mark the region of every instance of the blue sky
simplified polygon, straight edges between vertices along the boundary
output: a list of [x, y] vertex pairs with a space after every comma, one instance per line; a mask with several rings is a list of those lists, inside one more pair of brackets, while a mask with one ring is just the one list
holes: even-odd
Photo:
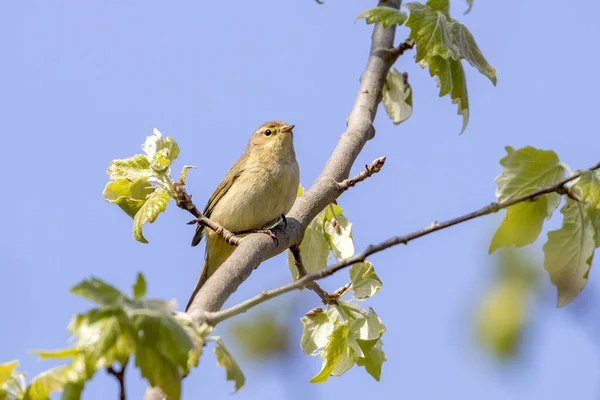
[[[190, 217], [172, 205], [156, 223], [145, 228], [148, 246], [132, 240], [131, 219], [101, 198], [110, 160], [133, 155], [154, 127], [177, 140], [182, 150], [176, 169], [187, 163], [200, 167], [189, 175], [189, 191], [202, 205], [243, 150], [250, 133], [266, 120], [281, 119], [296, 125], [295, 141], [303, 186], [311, 185], [342, 133], [369, 50], [371, 27], [353, 19], [373, 2], [327, 0], [321, 7], [311, 0], [257, 1], [234, 4], [204, 1], [9, 1], [1, 7], [0, 42], [3, 54], [0, 102], [6, 172], [0, 206], [3, 211], [0, 233], [0, 312], [3, 328], [0, 360], [21, 359], [20, 369], [34, 375], [54, 364], [38, 361], [27, 350], [65, 347], [68, 337], [66, 327], [72, 315], [87, 309], [90, 304], [67, 293], [71, 286], [92, 274], [128, 290], [139, 270], [147, 276], [150, 296], [175, 299], [184, 305], [202, 266], [203, 249], [188, 246], [194, 229], [184, 224]], [[395, 68], [408, 71], [414, 94], [414, 114], [405, 124], [395, 127], [381, 109], [375, 124], [377, 134], [360, 155], [353, 172], [380, 155], [389, 157], [383, 172], [343, 195], [338, 201], [354, 224], [354, 237], [357, 248], [467, 212], [492, 201], [505, 145], [553, 149], [574, 168], [589, 167], [598, 160], [597, 96], [600, 85], [591, 70], [600, 60], [597, 50], [599, 3], [590, 0], [577, 2], [489, 2], [476, 0], [471, 14], [463, 17], [464, 1], [453, 0], [453, 14], [470, 28], [490, 63], [498, 70], [498, 87], [467, 66], [471, 119], [465, 134], [458, 136], [462, 122], [448, 98], [438, 98], [435, 82], [413, 62], [414, 51], [400, 59]], [[285, 381], [278, 363], [258, 364], [239, 359], [249, 380], [236, 399], [291, 398], [299, 393], [317, 397], [441, 398], [449, 396], [492, 399], [595, 398], [600, 394], [598, 348], [567, 310], [541, 305], [534, 317], [520, 364], [504, 370], [473, 346], [470, 334], [472, 312], [493, 274], [493, 260], [486, 251], [501, 214], [468, 223], [374, 256], [372, 260], [385, 286], [370, 303], [388, 327], [384, 342], [388, 358], [379, 384], [359, 368], [316, 387], [307, 382], [320, 368], [319, 359], [299, 356]], [[232, 388], [209, 351], [184, 385], [184, 398], [229, 398]], [[264, 263], [230, 299], [229, 305], [290, 279], [284, 255]], [[86, 399], [115, 398], [117, 386], [101, 372], [83, 393]], [[311, 293], [290, 296], [297, 318], [319, 303]], [[130, 397], [139, 399], [146, 385], [132, 369], [127, 381]], [[344, 273], [323, 283], [331, 291], [348, 279]], [[588, 290], [599, 285], [593, 270]], [[398, 41], [407, 37], [406, 28], [398, 30]], [[291, 328], [299, 336], [299, 319]], [[227, 337], [226, 324], [217, 330]]]

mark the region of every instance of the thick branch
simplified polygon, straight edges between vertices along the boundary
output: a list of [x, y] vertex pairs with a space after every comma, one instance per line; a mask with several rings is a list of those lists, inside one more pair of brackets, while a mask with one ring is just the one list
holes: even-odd
[[[406, 244], [411, 241], [437, 231], [486, 215], [494, 213], [500, 210], [525, 201], [535, 201], [542, 195], [552, 193], [568, 194], [567, 183], [574, 180], [580, 176], [580, 171], [557, 183], [519, 197], [500, 203], [493, 203], [478, 210], [441, 223], [435, 222], [420, 230], [406, 235], [391, 238], [376, 245], [372, 245], [363, 251], [348, 258], [342, 260], [336, 264], [316, 273], [306, 275], [302, 278], [294, 282], [275, 289], [265, 291], [243, 302], [221, 311], [209, 313], [205, 316], [213, 326], [222, 321], [245, 312], [257, 305], [288, 292], [308, 287], [315, 281], [332, 275], [338, 271], [359, 262], [363, 262], [370, 255], [400, 244]], [[595, 170], [600, 169], [600, 162], [588, 170]], [[338, 290], [347, 289], [347, 285]]]

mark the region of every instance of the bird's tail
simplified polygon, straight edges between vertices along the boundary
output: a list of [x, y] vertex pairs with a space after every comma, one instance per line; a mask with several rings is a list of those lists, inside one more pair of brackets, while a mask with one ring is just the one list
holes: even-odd
[[200, 289], [206, 281], [208, 278], [208, 260], [206, 260], [202, 269], [202, 271], [196, 284], [192, 294], [186, 306], [185, 311], [186, 312], [187, 312], [192, 303], [193, 300]]

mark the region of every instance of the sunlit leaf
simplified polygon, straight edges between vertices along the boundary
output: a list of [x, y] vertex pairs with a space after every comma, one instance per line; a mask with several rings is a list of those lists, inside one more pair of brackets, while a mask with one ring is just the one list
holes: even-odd
[[63, 349], [48, 351], [38, 351], [40, 350], [33, 351], [30, 353], [37, 355], [40, 360], [49, 359], [56, 359], [69, 358], [73, 357], [78, 354], [78, 350], [74, 347], [73, 348]]
[[63, 366], [59, 366], [44, 372], [33, 378], [27, 388], [26, 394], [24, 398], [26, 400], [44, 400], [49, 399], [51, 393], [63, 390], [63, 386], [65, 383], [65, 371], [67, 367]]
[[154, 128], [153, 134], [147, 137], [145, 142], [141, 147], [150, 163], [150, 167], [155, 173], [160, 174], [168, 170], [173, 161], [177, 158], [180, 152], [178, 145], [172, 138], [168, 137], [164, 139], [158, 129]]
[[[317, 272], [327, 267], [327, 261], [329, 257], [329, 245], [323, 229], [326, 210], [324, 210], [315, 217], [309, 224], [304, 234], [300, 247], [303, 264], [308, 273], [312, 273]], [[295, 266], [294, 258], [290, 251], [288, 251], [288, 266], [294, 279], [298, 277], [298, 272]]]
[[482, 74], [488, 77], [495, 86], [497, 83], [496, 70], [490, 65], [484, 57], [481, 51], [477, 45], [473, 36], [467, 28], [462, 24], [456, 21], [453, 22], [451, 29], [451, 33], [453, 37], [453, 43], [457, 46], [462, 58], [468, 62]]
[[388, 115], [396, 125], [408, 119], [412, 114], [412, 89], [408, 81], [408, 73], [401, 73], [393, 67], [387, 74], [386, 81], [383, 88], [382, 101]]
[[148, 197], [155, 189], [146, 178], [141, 178], [134, 181], [127, 179], [119, 179], [115, 181], [108, 182], [104, 190], [103, 195], [104, 199], [111, 203], [116, 204], [126, 213], [133, 218], [135, 215], [143, 205]]
[[458, 49], [453, 42], [453, 38], [451, 32], [451, 27], [452, 21], [448, 14], [435, 8], [430, 7], [430, 1], [426, 5], [419, 3], [412, 2], [403, 4], [411, 11], [405, 25], [411, 29], [410, 35], [416, 42], [417, 49], [416, 58], [416, 62], [420, 62], [427, 59], [435, 56], [439, 56], [444, 59], [459, 59]]
[[138, 298], [142, 298], [145, 297], [147, 288], [146, 281], [143, 275], [144, 274], [138, 273], [136, 281], [134, 285], [133, 286], [133, 293], [134, 297]]
[[225, 346], [221, 339], [215, 336], [215, 341], [216, 345], [214, 349], [215, 354], [217, 359], [217, 364], [221, 367], [225, 369], [227, 374], [227, 380], [235, 382], [235, 387], [236, 391], [242, 388], [245, 382], [245, 378], [240, 368], [235, 360]]
[[148, 158], [143, 155], [139, 154], [126, 159], [119, 159], [113, 160], [107, 171], [110, 180], [127, 179], [133, 181], [140, 179], [147, 178], [154, 174], [150, 166]]
[[563, 221], [561, 228], [548, 232], [548, 239], [544, 247], [544, 266], [550, 275], [551, 281], [557, 288], [558, 293], [557, 306], [561, 307], [567, 305], [577, 296], [587, 283], [592, 258], [595, 246], [595, 233], [593, 224], [583, 204], [568, 198], [561, 210]]
[[343, 210], [336, 204], [331, 204], [326, 208], [323, 229], [325, 236], [329, 244], [329, 247], [337, 259], [340, 260], [354, 255], [354, 244], [352, 236], [352, 225], [343, 214]]
[[309, 381], [312, 383], [323, 383], [328, 379], [343, 354], [347, 353], [349, 328], [347, 323], [343, 322], [337, 322], [333, 331], [329, 336], [327, 345], [324, 348], [322, 353], [323, 361], [323, 365], [321, 371]]
[[573, 189], [578, 195], [582, 201], [588, 204], [592, 207], [596, 209], [600, 209], [600, 177], [597, 173], [590, 171], [583, 171], [577, 181], [573, 187]]
[[385, 28], [387, 28], [393, 25], [402, 25], [406, 21], [407, 17], [406, 13], [394, 8], [383, 6], [379, 6], [374, 8], [368, 9], [362, 12], [358, 15], [356, 19], [365, 18], [367, 24], [378, 23], [382, 23]]
[[373, 296], [382, 288], [382, 282], [376, 274], [373, 266], [370, 262], [366, 261], [364, 262], [353, 264], [350, 270], [350, 276], [352, 283], [352, 288], [355, 299], [365, 299]]
[[387, 358], [382, 348], [383, 344], [382, 340], [378, 340], [375, 346], [372, 347], [365, 357], [358, 358], [356, 361], [356, 365], [365, 367], [366, 371], [377, 381], [380, 381], [382, 366], [383, 362], [387, 361]]
[[324, 347], [327, 344], [329, 335], [333, 332], [335, 319], [332, 321], [327, 313], [323, 312], [304, 316], [300, 319], [303, 325], [303, 332], [301, 342], [302, 351], [306, 354], [312, 354], [317, 350]]
[[159, 186], [150, 196], [140, 209], [134, 218], [134, 223], [133, 234], [135, 239], [143, 243], [148, 243], [142, 233], [142, 228], [145, 223], [150, 223], [154, 222], [160, 213], [166, 210], [167, 205], [170, 199], [171, 201], [171, 196], [167, 190]]
[[386, 329], [385, 325], [382, 322], [372, 308], [370, 308], [368, 314], [355, 314], [351, 319], [349, 327], [349, 345], [354, 351], [358, 357], [364, 357], [383, 335]]
[[15, 371], [15, 370], [18, 365], [18, 360], [14, 360], [9, 362], [8, 363], [0, 364], [0, 387], [7, 381], [9, 380]]

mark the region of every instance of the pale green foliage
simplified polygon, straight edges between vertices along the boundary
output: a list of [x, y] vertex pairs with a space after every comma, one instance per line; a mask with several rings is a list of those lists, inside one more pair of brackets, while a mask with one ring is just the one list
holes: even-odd
[[573, 187], [573, 191], [579, 196], [582, 201], [588, 204], [593, 208], [600, 209], [600, 177], [597, 172], [587, 171], [583, 171]]
[[357, 305], [351, 302], [339, 300], [337, 306], [329, 306], [326, 312], [320, 310], [312, 312], [302, 318], [303, 328], [303, 334], [301, 344], [304, 353], [322, 357], [323, 361], [321, 371], [311, 379], [312, 383], [323, 383], [331, 376], [338, 376], [343, 374], [355, 364], [366, 367], [368, 373], [379, 381], [381, 365], [386, 359], [381, 346], [381, 338], [386, 328], [372, 309], [367, 312]]
[[[337, 204], [330, 204], [315, 217], [309, 224], [305, 232], [300, 248], [304, 266], [308, 273], [312, 273], [317, 272], [327, 267], [327, 262], [331, 251], [338, 260], [352, 256], [354, 253], [354, 245], [352, 237], [352, 225], [343, 214], [343, 210]], [[298, 272], [295, 266], [293, 254], [288, 250], [288, 266], [294, 279], [298, 277]], [[302, 196], [304, 189], [300, 186], [298, 192], [298, 197]]]
[[453, 102], [458, 105], [458, 113], [463, 116], [463, 125], [462, 132], [466, 128], [469, 117], [469, 107], [466, 80], [461, 61], [464, 59], [486, 76], [496, 85], [496, 71], [485, 59], [469, 30], [462, 24], [449, 15], [449, 0], [429, 0], [426, 4], [416, 3], [406, 3], [405, 5], [410, 11], [410, 15], [405, 25], [410, 28], [410, 37], [415, 40], [417, 49], [416, 61], [424, 68], [429, 67], [430, 76], [436, 76], [440, 90], [440, 97], [450, 94]]
[[382, 101], [388, 115], [394, 124], [399, 124], [409, 118], [412, 114], [412, 89], [408, 81], [408, 77], [406, 73], [400, 73], [397, 69], [393, 68], [387, 73], [386, 81], [383, 88]]
[[393, 8], [383, 6], [379, 6], [374, 8], [368, 9], [362, 12], [358, 15], [356, 19], [364, 18], [368, 24], [377, 23], [382, 23], [386, 29], [387, 28], [393, 25], [402, 25], [406, 21], [407, 17], [406, 13]]
[[[565, 176], [565, 170], [558, 157], [554, 152], [541, 150], [528, 146], [517, 150], [506, 146], [507, 155], [499, 161], [504, 168], [500, 176], [496, 179], [497, 183], [496, 195], [499, 202], [504, 202], [532, 192], [561, 181]], [[539, 236], [545, 219], [549, 218], [560, 202], [560, 195], [553, 193], [541, 196], [537, 201], [518, 203], [508, 208], [507, 213], [501, 225], [492, 240], [489, 250], [490, 254], [499, 248], [513, 245], [519, 247], [533, 243]]]
[[214, 350], [217, 360], [217, 364], [226, 370], [227, 380], [234, 382], [236, 391], [237, 391], [243, 386], [245, 382], [245, 378], [240, 368], [235, 360], [227, 349], [222, 341], [219, 337], [214, 337], [214, 339], [216, 346]]
[[8, 363], [0, 364], [0, 388], [10, 379], [15, 371], [15, 370], [18, 365], [18, 360], [14, 360]]
[[558, 293], [557, 306], [561, 307], [570, 303], [586, 285], [595, 247], [594, 234], [594, 227], [584, 204], [568, 198], [561, 210], [563, 221], [561, 228], [548, 233], [548, 240], [544, 246], [544, 266], [550, 275], [551, 281], [557, 288]]
[[[130, 158], [119, 160], [113, 160], [107, 172], [112, 181], [107, 183], [103, 193], [104, 199], [118, 206], [134, 219], [133, 235], [135, 239], [143, 243], [148, 243], [142, 233], [142, 228], [145, 223], [155, 221], [159, 214], [164, 211], [170, 199], [175, 197], [175, 182], [170, 175], [170, 167], [180, 153], [177, 143], [169, 137], [163, 139], [161, 133], [155, 128], [153, 134], [147, 137], [145, 142], [141, 147], [145, 154], [138, 154]], [[185, 165], [182, 171], [179, 183], [184, 184], [187, 176], [188, 169], [194, 167]]]
[[352, 288], [355, 299], [365, 299], [373, 296], [382, 288], [382, 282], [376, 274], [373, 266], [370, 262], [366, 261], [352, 265], [350, 272], [350, 276], [352, 284]]
[[7, 363], [0, 364], [0, 400], [22, 400], [26, 391], [26, 386], [24, 376], [24, 374], [17, 372], [16, 368], [19, 362], [15, 360]]
[[198, 341], [191, 332], [190, 325], [183, 324], [173, 314], [174, 303], [145, 298], [146, 284], [144, 277], [139, 273], [136, 282], [133, 286], [134, 297], [129, 297], [114, 287], [96, 278], [85, 280], [73, 287], [71, 292], [95, 302], [97, 307], [83, 314], [76, 315], [69, 326], [69, 331], [77, 338], [72, 348], [53, 351], [36, 352], [41, 359], [56, 358], [67, 358], [72, 360], [69, 364], [48, 371], [33, 379], [27, 390], [32, 399], [47, 398], [46, 393], [63, 390], [63, 397], [78, 398], [86, 381], [92, 378], [97, 370], [108, 368], [114, 364], [125, 365], [131, 356], [135, 356], [136, 360], [135, 364], [140, 370], [142, 375], [153, 385], [158, 386], [172, 399], [180, 399], [180, 375], [189, 371], [188, 360], [197, 347], [202, 347], [202, 340]]

